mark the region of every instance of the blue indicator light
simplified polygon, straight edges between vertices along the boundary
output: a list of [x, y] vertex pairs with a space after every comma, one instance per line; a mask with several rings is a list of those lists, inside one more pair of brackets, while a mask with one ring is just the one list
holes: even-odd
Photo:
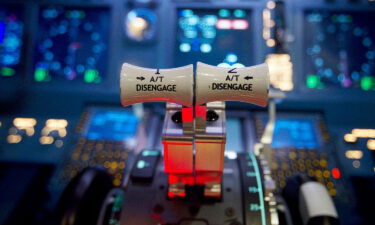
[[246, 12], [244, 10], [238, 9], [236, 10], [235, 10], [233, 14], [234, 14], [234, 16], [238, 18], [242, 18], [246, 16]]
[[201, 52], [206, 53], [207, 53], [211, 52], [212, 48], [210, 44], [202, 44], [200, 47]]
[[192, 49], [191, 48], [190, 44], [186, 43], [181, 43], [179, 49], [180, 47], [180, 51], [183, 52], [188, 52]]
[[0, 43], [1, 45], [4, 41], [5, 33], [5, 23], [1, 21], [0, 22]]
[[212, 39], [216, 37], [216, 30], [214, 29], [207, 29], [202, 31], [202, 35], [203, 37], [208, 39]]
[[219, 67], [224, 68], [228, 68], [231, 66], [227, 63], [221, 63], [217, 65]]
[[237, 68], [241, 68], [246, 67], [241, 63], [236, 63], [232, 65], [232, 67]]
[[199, 22], [199, 17], [195, 15], [194, 16], [188, 17], [187, 20], [188, 25], [193, 26], [197, 25]]
[[217, 16], [213, 15], [206, 15], [208, 16], [204, 16], [203, 19], [203, 23], [208, 26], [215, 26], [215, 25], [217, 21]]
[[225, 17], [223, 18], [227, 17], [230, 17], [231, 14], [229, 10], [225, 9], [220, 9], [218, 13], [220, 17]]
[[180, 13], [181, 16], [188, 17], [193, 15], [194, 14], [192, 10], [188, 9], [184, 9], [186, 10], [181, 10]]
[[234, 63], [237, 62], [238, 58], [236, 54], [234, 53], [231, 53], [227, 54], [227, 55], [225, 60], [230, 63]]

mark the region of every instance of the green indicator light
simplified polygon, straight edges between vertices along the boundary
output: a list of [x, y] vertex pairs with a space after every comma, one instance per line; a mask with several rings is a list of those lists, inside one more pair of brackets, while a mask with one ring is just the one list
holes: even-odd
[[226, 9], [221, 9], [221, 11], [220, 9], [218, 13], [220, 17], [229, 17], [230, 15], [230, 11]]
[[242, 18], [245, 17], [246, 14], [244, 10], [242, 10], [238, 9], [234, 11], [234, 16], [238, 18]]
[[320, 84], [320, 80], [319, 76], [311, 74], [307, 76], [306, 80], [306, 84], [308, 88], [318, 88]]
[[15, 74], [15, 70], [11, 68], [7, 67], [2, 67], [0, 71], [0, 73], [2, 76], [6, 76], [10, 77], [8, 76], [13, 76]]
[[375, 78], [373, 77], [363, 77], [361, 80], [361, 87], [362, 89], [367, 91], [375, 88]]
[[88, 83], [94, 83], [92, 82], [98, 83], [102, 80], [100, 79], [98, 71], [93, 69], [89, 69], [85, 71], [84, 77], [84, 81]]
[[35, 81], [39, 82], [44, 81], [46, 80], [48, 73], [48, 71], [44, 69], [38, 68], [35, 70], [34, 77]]

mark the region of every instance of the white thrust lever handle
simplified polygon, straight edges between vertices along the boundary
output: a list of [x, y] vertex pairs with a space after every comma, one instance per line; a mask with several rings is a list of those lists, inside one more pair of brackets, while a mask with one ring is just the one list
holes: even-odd
[[220, 101], [236, 101], [245, 102], [261, 106], [267, 106], [269, 87], [269, 74], [268, 65], [264, 63], [259, 65], [249, 67], [237, 68], [224, 68], [213, 66], [199, 62], [197, 63], [196, 84], [196, 104], [201, 105], [209, 102]]
[[127, 106], [137, 103], [146, 102], [171, 102], [190, 107], [193, 105], [193, 65], [189, 65], [182, 67], [167, 69], [155, 69], [139, 67], [127, 63], [123, 63], [120, 78], [121, 99], [122, 105]]

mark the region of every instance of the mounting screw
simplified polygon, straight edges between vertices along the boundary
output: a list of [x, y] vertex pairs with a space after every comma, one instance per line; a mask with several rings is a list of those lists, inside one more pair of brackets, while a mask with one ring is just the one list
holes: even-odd
[[233, 208], [231, 207], [227, 208], [225, 210], [225, 215], [228, 217], [233, 217], [235, 214], [235, 212]]

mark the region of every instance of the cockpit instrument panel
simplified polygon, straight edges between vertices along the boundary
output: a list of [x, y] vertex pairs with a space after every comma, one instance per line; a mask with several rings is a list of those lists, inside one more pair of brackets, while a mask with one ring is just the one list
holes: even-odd
[[35, 82], [46, 82], [54, 80], [65, 80], [69, 81], [76, 80], [80, 80], [87, 83], [100, 83], [104, 77], [106, 72], [107, 66], [110, 24], [110, 15], [109, 8], [95, 7], [78, 7], [56, 6], [46, 6], [39, 9], [39, 17], [38, 28], [34, 53], [34, 70], [33, 74]]
[[21, 57], [23, 42], [23, 31], [24, 25], [23, 18], [23, 8], [17, 5], [0, 5], [0, 77], [11, 77], [19, 74]]
[[370, 21], [375, 21], [375, 13], [370, 11], [361, 11], [359, 12], [349, 11], [309, 10], [304, 12], [304, 57], [306, 60], [304, 72], [306, 84], [308, 88], [316, 88], [320, 89], [327, 88], [345, 88], [360, 89], [366, 91], [375, 90], [375, 32]]
[[246, 9], [207, 9], [179, 8], [177, 11], [177, 24], [175, 54], [175, 64], [178, 66], [194, 63], [199, 60], [209, 64], [216, 65], [223, 67], [229, 67], [231, 66], [240, 67], [252, 65], [253, 60], [252, 53], [252, 41], [253, 37], [252, 32], [251, 15], [251, 11]]

